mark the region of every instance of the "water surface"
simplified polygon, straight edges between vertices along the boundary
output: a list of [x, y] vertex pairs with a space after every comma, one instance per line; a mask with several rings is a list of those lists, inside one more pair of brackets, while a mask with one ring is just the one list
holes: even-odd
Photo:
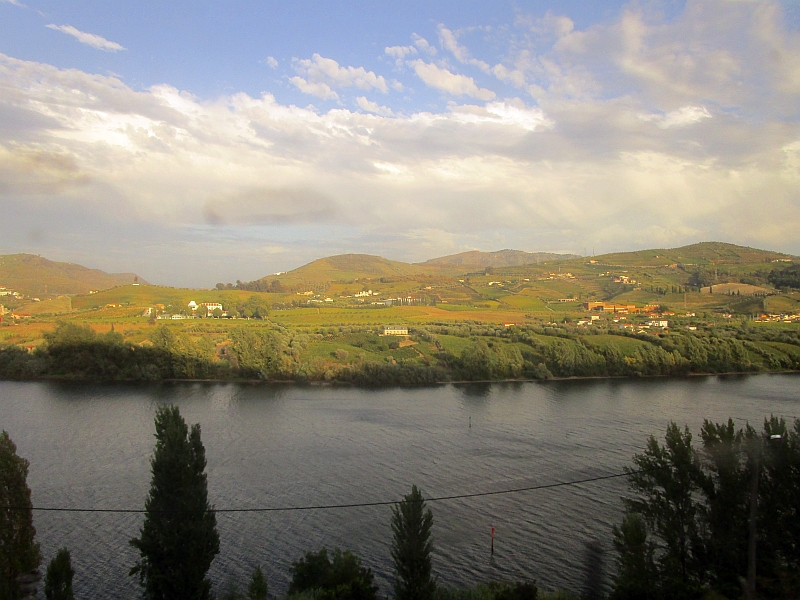
[[[30, 465], [29, 481], [35, 506], [141, 509], [150, 484], [149, 463], [153, 445], [153, 416], [157, 405], [175, 403], [189, 423], [200, 423], [207, 454], [210, 501], [219, 508], [284, 507], [396, 500], [415, 484], [429, 497], [511, 489], [620, 472], [651, 434], [661, 436], [670, 420], [688, 424], [696, 434], [704, 418], [761, 424], [768, 415], [800, 416], [800, 378], [794, 374], [651, 380], [593, 380], [538, 383], [453, 385], [421, 389], [358, 390], [353, 388], [215, 384], [98, 385], [0, 382], [0, 428], [7, 430]], [[610, 527], [620, 519], [625, 479], [612, 480], [529, 492], [430, 503], [435, 523], [435, 570], [441, 583], [464, 586], [495, 579], [537, 579], [542, 587], [580, 590], [582, 554], [586, 542], [598, 538], [610, 549]], [[375, 507], [217, 515], [222, 549], [210, 572], [216, 586], [238, 577], [243, 583], [258, 563], [268, 577], [271, 595], [283, 593], [288, 585], [289, 566], [306, 551], [337, 546], [354, 550], [375, 573], [382, 592], [389, 592], [391, 580], [389, 506]], [[139, 533], [141, 514], [35, 513], [35, 526], [47, 561], [61, 545], [70, 548], [76, 570], [75, 598], [136, 598], [139, 594], [136, 582], [126, 574], [137, 558], [127, 541]], [[495, 556], [489, 554], [491, 526], [496, 529]]]

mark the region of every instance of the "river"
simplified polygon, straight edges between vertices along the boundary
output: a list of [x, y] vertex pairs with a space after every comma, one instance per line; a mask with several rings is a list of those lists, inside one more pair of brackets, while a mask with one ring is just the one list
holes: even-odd
[[[450, 385], [429, 388], [368, 390], [340, 387], [184, 383], [129, 385], [0, 382], [0, 428], [7, 430], [30, 465], [29, 481], [35, 506], [142, 509], [150, 483], [149, 464], [154, 442], [153, 414], [158, 404], [175, 403], [189, 423], [200, 423], [207, 454], [210, 501], [218, 508], [290, 507], [398, 500], [414, 483], [429, 497], [499, 491], [620, 473], [651, 434], [661, 438], [670, 419], [690, 426], [696, 437], [704, 418], [761, 424], [769, 414], [800, 417], [800, 378], [796, 375], [754, 375], [676, 379], [555, 381], [543, 383]], [[595, 539], [604, 543], [607, 571], [613, 570], [610, 528], [620, 520], [624, 478], [547, 489], [432, 502], [435, 543], [434, 568], [441, 584], [471, 585], [482, 581], [536, 579], [543, 588], [580, 591], [585, 543]], [[257, 563], [268, 576], [271, 595], [286, 592], [291, 564], [309, 550], [338, 547], [352, 550], [374, 571], [382, 592], [389, 592], [391, 580], [389, 506], [218, 514], [221, 551], [210, 571], [218, 590], [234, 577], [244, 584]], [[126, 574], [137, 558], [127, 541], [138, 534], [142, 514], [35, 512], [35, 525], [46, 563], [62, 545], [70, 549], [76, 571], [75, 594], [77, 599], [138, 598], [138, 584]], [[494, 556], [490, 555], [490, 528], [496, 531]]]

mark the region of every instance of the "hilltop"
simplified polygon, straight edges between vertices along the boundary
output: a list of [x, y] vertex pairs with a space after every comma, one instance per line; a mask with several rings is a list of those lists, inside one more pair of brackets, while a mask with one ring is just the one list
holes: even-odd
[[258, 291], [268, 291], [273, 281], [279, 281], [283, 287], [294, 288], [298, 286], [314, 287], [315, 285], [337, 283], [351, 283], [370, 280], [424, 279], [429, 278], [454, 277], [470, 271], [533, 264], [543, 264], [548, 262], [578, 258], [576, 255], [539, 252], [532, 253], [507, 249], [494, 252], [471, 251], [432, 259], [421, 263], [409, 263], [390, 260], [379, 256], [363, 254], [343, 254], [319, 259], [293, 270], [266, 276], [247, 285]]
[[510, 275], [535, 276], [557, 266], [583, 272], [591, 264], [593, 273], [599, 267], [654, 268], [678, 268], [685, 273], [723, 267], [733, 270], [762, 268], [766, 269], [774, 267], [772, 263], [791, 260], [792, 256], [782, 253], [719, 242], [703, 242], [672, 249], [651, 249], [600, 255], [593, 257], [542, 252], [526, 252], [507, 249], [494, 252], [471, 251], [432, 259], [419, 263], [407, 263], [364, 254], [344, 254], [319, 259], [291, 271], [273, 274], [243, 285], [253, 291], [272, 291], [295, 290], [304, 287], [311, 289], [336, 283], [364, 283], [368, 281], [382, 281], [415, 280], [420, 282], [433, 278], [452, 278], [490, 269], [497, 269]]
[[0, 255], [0, 286], [16, 291], [25, 296], [35, 296], [42, 297], [62, 295], [86, 294], [94, 290], [101, 290], [136, 281], [143, 284], [148, 283], [133, 273], [107, 273], [98, 269], [91, 269], [77, 264], [52, 261], [37, 255], [25, 254], [13, 254], [9, 255]]
[[719, 265], [764, 264], [782, 260], [792, 260], [792, 256], [787, 254], [720, 242], [703, 242], [672, 249], [653, 249], [630, 252], [613, 253], [592, 257], [598, 263], [615, 266], [667, 266], [674, 264], [703, 267]]
[[571, 259], [580, 257], [573, 254], [563, 254], [543, 252], [527, 252], [508, 249], [492, 252], [469, 251], [432, 259], [418, 264], [422, 266], [465, 267], [472, 269], [479, 269], [489, 267], [494, 268], [498, 267], [519, 266], [553, 261]]

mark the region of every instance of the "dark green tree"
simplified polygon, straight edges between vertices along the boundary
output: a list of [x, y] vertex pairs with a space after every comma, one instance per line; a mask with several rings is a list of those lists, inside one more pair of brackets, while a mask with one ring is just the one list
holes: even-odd
[[61, 548], [49, 564], [46, 572], [44, 592], [47, 600], [74, 600], [72, 583], [75, 572], [71, 565], [71, 560], [69, 551], [65, 548]]
[[247, 596], [248, 600], [267, 600], [268, 594], [268, 586], [267, 581], [259, 565], [257, 566], [254, 571], [249, 584]]
[[654, 559], [655, 545], [648, 537], [647, 526], [640, 514], [627, 512], [621, 525], [613, 527], [613, 544], [617, 554], [617, 572], [614, 582], [614, 590], [610, 596], [611, 600], [655, 600], [659, 599], [658, 584], [658, 571]]
[[702, 481], [702, 489], [706, 499], [702, 512], [706, 541], [705, 555], [712, 589], [726, 597], [738, 597], [741, 593], [741, 578], [746, 575], [748, 538], [749, 490], [752, 471], [746, 453], [748, 437], [752, 441], [757, 435], [749, 426], [746, 432], [735, 427], [731, 418], [727, 423], [718, 424], [705, 420], [701, 432], [704, 473]]
[[39, 546], [34, 540], [36, 534], [32, 519], [31, 491], [27, 484], [29, 461], [16, 455], [16, 447], [6, 430], [0, 433], [0, 600], [15, 600], [20, 596], [16, 579], [20, 575], [36, 570], [42, 561]]
[[392, 508], [391, 526], [393, 534], [391, 553], [395, 572], [394, 589], [396, 600], [431, 600], [435, 596], [436, 583], [432, 576], [432, 561], [431, 556], [433, 545], [431, 534], [433, 519], [430, 509], [426, 509], [424, 497], [414, 484], [410, 493], [396, 506]]
[[696, 497], [700, 490], [702, 475], [699, 460], [692, 445], [692, 436], [687, 426], [683, 432], [673, 421], [667, 428], [664, 447], [651, 435], [643, 454], [636, 454], [633, 459], [636, 469], [629, 469], [629, 485], [638, 497], [625, 500], [627, 511], [641, 515], [657, 545], [656, 557], [661, 575], [662, 596], [676, 599], [693, 598], [699, 595], [703, 571], [703, 544], [699, 524], [699, 507]]
[[300, 560], [292, 564], [292, 579], [289, 589], [290, 594], [315, 590], [319, 591], [321, 599], [328, 600], [375, 600], [378, 588], [373, 584], [374, 578], [371, 569], [362, 566], [360, 558], [346, 550], [334, 549], [332, 557], [328, 557], [328, 550], [324, 548], [317, 553], [309, 552]]
[[762, 454], [759, 490], [759, 509], [760, 517], [757, 555], [758, 559], [757, 573], [760, 591], [766, 595], [794, 598], [800, 598], [800, 419], [796, 419], [792, 428], [783, 419], [774, 416], [765, 421], [762, 437]]
[[156, 443], [151, 465], [151, 489], [145, 504], [146, 516], [139, 536], [129, 543], [139, 551], [141, 559], [131, 570], [130, 575], [138, 574], [146, 600], [205, 600], [210, 598], [211, 583], [205, 576], [219, 549], [219, 538], [216, 528], [215, 512], [208, 502], [205, 450], [202, 443], [200, 425], [196, 424], [189, 429], [176, 406], [160, 407], [155, 415]]

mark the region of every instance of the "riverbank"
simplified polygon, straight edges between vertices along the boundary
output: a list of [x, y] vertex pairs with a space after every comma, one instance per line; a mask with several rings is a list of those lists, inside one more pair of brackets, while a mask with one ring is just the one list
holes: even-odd
[[46, 343], [30, 351], [16, 346], [0, 346], [0, 380], [158, 381], [177, 380], [309, 382], [350, 384], [365, 387], [434, 385], [441, 383], [523, 381], [618, 377], [627, 378], [771, 372], [794, 372], [800, 370], [800, 335], [796, 329], [769, 329], [745, 327], [715, 327], [705, 330], [635, 334], [624, 331], [580, 328], [566, 325], [489, 328], [485, 325], [421, 328], [402, 338], [350, 331], [311, 336], [268, 326], [234, 329], [217, 339], [201, 335], [193, 337], [162, 326], [154, 329], [146, 343], [134, 344], [114, 330], [101, 335], [84, 326], [64, 322], [46, 337]]

